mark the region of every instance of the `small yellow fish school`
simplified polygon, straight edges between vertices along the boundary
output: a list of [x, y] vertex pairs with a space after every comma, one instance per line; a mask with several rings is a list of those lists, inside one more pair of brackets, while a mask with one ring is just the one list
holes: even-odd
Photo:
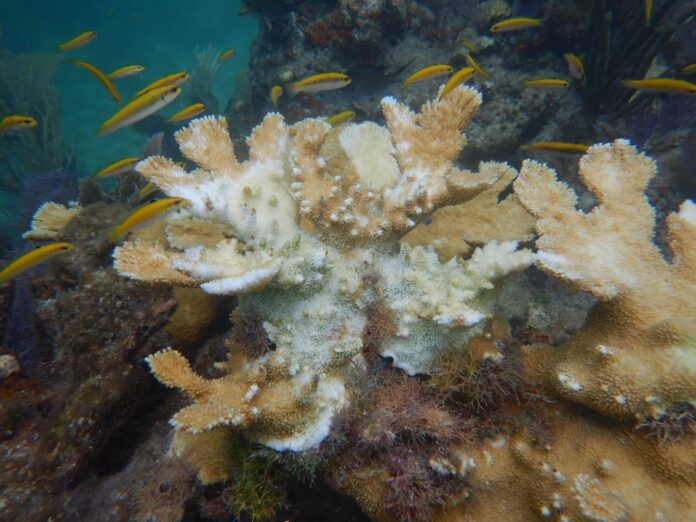
[[30, 116], [24, 115], [13, 114], [3, 117], [0, 121], [0, 133], [19, 129], [36, 127], [38, 124], [37, 120]]
[[302, 93], [314, 93], [342, 88], [350, 84], [351, 80], [349, 76], [343, 73], [331, 72], [314, 74], [287, 86], [286, 91], [292, 96]]
[[94, 31], [86, 31], [56, 46], [55, 49], [59, 51], [68, 51], [72, 50], [77, 49], [86, 45], [94, 39], [98, 34]]
[[420, 69], [402, 81], [402, 87], [404, 87], [423, 81], [448, 75], [454, 70], [450, 65], [442, 64], [434, 64]]
[[74, 248], [72, 244], [64, 242], [54, 242], [38, 247], [16, 258], [0, 271], [0, 284], [4, 284], [13, 278], [38, 265], [47, 261], [57, 255], [68, 251]]
[[122, 239], [135, 229], [145, 226], [165, 216], [171, 212], [187, 204], [188, 200], [178, 197], [166, 197], [152, 200], [136, 208], [124, 219], [122, 223], [110, 229], [107, 235], [108, 239], [111, 243], [116, 243]]

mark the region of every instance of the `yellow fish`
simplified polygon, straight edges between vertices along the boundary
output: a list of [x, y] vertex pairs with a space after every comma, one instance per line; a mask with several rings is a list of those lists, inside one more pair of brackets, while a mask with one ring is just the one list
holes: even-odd
[[20, 129], [23, 128], [27, 128], [36, 127], [38, 124], [37, 120], [30, 116], [13, 114], [3, 117], [0, 121], [0, 133], [7, 131]]
[[355, 112], [351, 110], [346, 110], [348, 111], [343, 111], [336, 114], [332, 116], [325, 118], [326, 122], [333, 126], [336, 126], [351, 121], [355, 116]]
[[106, 166], [95, 173], [93, 177], [98, 180], [117, 175], [127, 172], [132, 171], [135, 165], [141, 159], [138, 157], [125, 157]]
[[141, 201], [156, 192], [159, 188], [153, 182], [149, 182], [141, 188], [135, 195], [135, 201], [137, 202]]
[[464, 38], [461, 42], [464, 47], [468, 50], [473, 53], [476, 52], [476, 48], [474, 44], [469, 40], [465, 39]]
[[641, 80], [622, 80], [623, 86], [643, 91], [662, 92], [664, 93], [675, 94], [696, 95], [696, 84], [688, 81], [669, 78], [652, 78]]
[[475, 74], [476, 70], [472, 67], [464, 67], [455, 72], [448, 80], [440, 93], [439, 98], [442, 98], [448, 93], [452, 90], [458, 85], [466, 81]]
[[59, 51], [64, 51], [73, 50], [84, 46], [94, 39], [98, 34], [94, 31], [86, 31], [58, 45], [54, 48]]
[[685, 74], [690, 74], [696, 72], [696, 63], [685, 66], [681, 70], [681, 72]]
[[512, 31], [524, 29], [531, 27], [538, 27], [542, 25], [542, 20], [537, 18], [515, 17], [517, 18], [511, 18], [498, 22], [491, 27], [490, 31], [495, 33]]
[[36, 248], [16, 258], [0, 271], [0, 284], [4, 284], [13, 278], [61, 253], [74, 249], [72, 244], [64, 242], [54, 242]]
[[107, 74], [107, 77], [111, 79], [118, 79], [128, 77], [139, 73], [145, 70], [144, 66], [138, 65], [127, 65], [116, 69]]
[[552, 141], [550, 142], [541, 142], [534, 142], [528, 143], [524, 146], [526, 147], [539, 150], [567, 153], [586, 153], [590, 146], [585, 144]]
[[190, 105], [172, 115], [165, 121], [174, 122], [189, 119], [194, 117], [201, 113], [205, 110], [205, 104], [198, 102]]
[[116, 102], [120, 102], [121, 98], [119, 92], [108, 77], [100, 70], [94, 66], [86, 62], [79, 60], [73, 59], [68, 60], [74, 64], [84, 68], [94, 75], [102, 84], [107, 90]]
[[342, 73], [330, 72], [311, 75], [303, 79], [288, 85], [286, 89], [289, 94], [293, 96], [299, 93], [314, 93], [342, 88], [350, 84], [351, 80], [349, 76]]
[[109, 230], [107, 236], [111, 243], [116, 243], [129, 233], [138, 228], [149, 224], [188, 203], [186, 199], [178, 197], [164, 197], [166, 198], [155, 199], [135, 208], [124, 220], [121, 224]]
[[238, 11], [238, 15], [241, 16], [247, 15], [249, 12], [249, 8], [245, 6], [242, 6]]
[[429, 66], [420, 69], [401, 82], [402, 88], [412, 84], [431, 79], [447, 75], [448, 75], [454, 70], [451, 66], [443, 64], [437, 64]]
[[219, 55], [218, 60], [218, 62], [222, 62], [227, 60], [234, 56], [235, 52], [235, 50], [230, 48], [225, 51]]
[[473, 67], [476, 72], [480, 75], [486, 78], [492, 78], [492, 75], [478, 64], [470, 54], [465, 55], [466, 60], [470, 67]]
[[653, 2], [652, 0], [644, 0], [644, 11], [645, 15], [646, 25], [650, 23], [651, 16], [652, 12]]
[[570, 84], [565, 80], [553, 78], [543, 78], [539, 79], [524, 80], [523, 85], [527, 87], [540, 88], [568, 88]]
[[183, 71], [181, 72], [172, 73], [152, 82], [134, 94], [133, 98], [136, 98], [151, 90], [166, 86], [180, 86], [189, 79], [189, 74]]
[[97, 135], [104, 135], [115, 131], [119, 129], [137, 122], [156, 112], [173, 101], [181, 92], [181, 88], [174, 85], [168, 85], [151, 90], [140, 96], [130, 101], [120, 109], [110, 118], [103, 123], [97, 131]]
[[583, 63], [580, 57], [572, 53], [565, 53], [563, 56], [567, 62], [569, 70], [570, 75], [574, 78], [578, 80], [582, 80], [585, 72]]
[[275, 85], [271, 88], [270, 93], [270, 99], [274, 106], [277, 106], [279, 98], [283, 93], [283, 89], [280, 85]]

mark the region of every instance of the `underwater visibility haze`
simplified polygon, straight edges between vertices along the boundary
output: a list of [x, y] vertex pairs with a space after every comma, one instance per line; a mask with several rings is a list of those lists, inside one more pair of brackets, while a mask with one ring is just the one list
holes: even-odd
[[3, 0], [0, 11], [0, 520], [55, 521], [601, 521], [696, 521], [696, 0], [373, 0], [37, 1]]

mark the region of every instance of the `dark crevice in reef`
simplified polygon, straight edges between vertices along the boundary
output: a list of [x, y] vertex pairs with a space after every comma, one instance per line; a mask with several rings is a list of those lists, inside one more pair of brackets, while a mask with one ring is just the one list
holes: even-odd
[[166, 389], [159, 386], [154, 385], [143, 391], [133, 413], [121, 427], [112, 433], [108, 441], [106, 441], [101, 451], [94, 457], [95, 467], [94, 471], [97, 477], [107, 476], [122, 471], [128, 463], [139, 445], [147, 438], [155, 421], [159, 418], [160, 409], [167, 397]]
[[370, 518], [366, 516], [352, 497], [338, 493], [330, 488], [324, 481], [317, 480], [311, 485], [302, 482], [292, 481], [288, 484], [288, 500], [289, 508], [280, 510], [277, 514], [275, 520], [281, 522], [288, 520], [295, 522], [369, 522]]

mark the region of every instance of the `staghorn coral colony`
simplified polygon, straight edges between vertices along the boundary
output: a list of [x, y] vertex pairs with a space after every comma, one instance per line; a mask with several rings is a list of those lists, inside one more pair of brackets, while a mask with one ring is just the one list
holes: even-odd
[[[529, 160], [518, 173], [503, 163], [482, 163], [477, 173], [458, 169], [453, 162], [466, 142], [462, 131], [482, 100], [473, 88], [459, 87], [443, 99], [425, 104], [418, 115], [389, 97], [381, 101], [386, 127], [369, 122], [333, 128], [319, 119], [303, 120], [290, 129], [278, 114], [268, 114], [248, 139], [249, 160], [238, 161], [222, 118], [197, 119], [175, 136], [183, 154], [198, 166], [191, 172], [161, 156], [149, 157], [137, 169], [169, 195], [187, 198], [189, 209], [167, 219], [165, 242], [128, 241], [114, 251], [114, 266], [123, 276], [157, 284], [199, 287], [211, 294], [235, 294], [238, 299], [226, 356], [211, 379], [194, 372], [185, 356], [170, 347], [146, 359], [160, 382], [184, 391], [190, 403], [173, 416], [173, 451], [195, 466], [202, 483], [235, 481], [235, 470], [245, 469], [230, 448], [261, 443], [255, 454], [292, 469], [319, 469], [332, 485], [356, 498], [364, 511], [376, 520], [681, 520], [696, 512], [696, 457], [693, 435], [696, 420], [695, 293], [696, 205], [688, 200], [668, 220], [671, 253], [662, 252], [653, 242], [654, 212], [644, 193], [656, 170], [655, 163], [624, 140], [592, 147], [580, 162], [580, 176], [597, 200], [590, 212], [576, 210], [576, 194], [550, 168]], [[557, 347], [530, 337], [528, 342], [514, 341], [504, 318], [493, 319], [500, 277], [532, 265], [598, 299], [584, 327]], [[400, 238], [443, 206], [476, 201], [477, 196], [490, 204], [488, 217], [527, 210], [536, 220], [536, 254], [510, 239], [485, 241], [466, 258], [440, 259], [433, 246], [399, 243]], [[513, 210], [504, 211], [490, 192], [498, 181], [514, 179]]]

